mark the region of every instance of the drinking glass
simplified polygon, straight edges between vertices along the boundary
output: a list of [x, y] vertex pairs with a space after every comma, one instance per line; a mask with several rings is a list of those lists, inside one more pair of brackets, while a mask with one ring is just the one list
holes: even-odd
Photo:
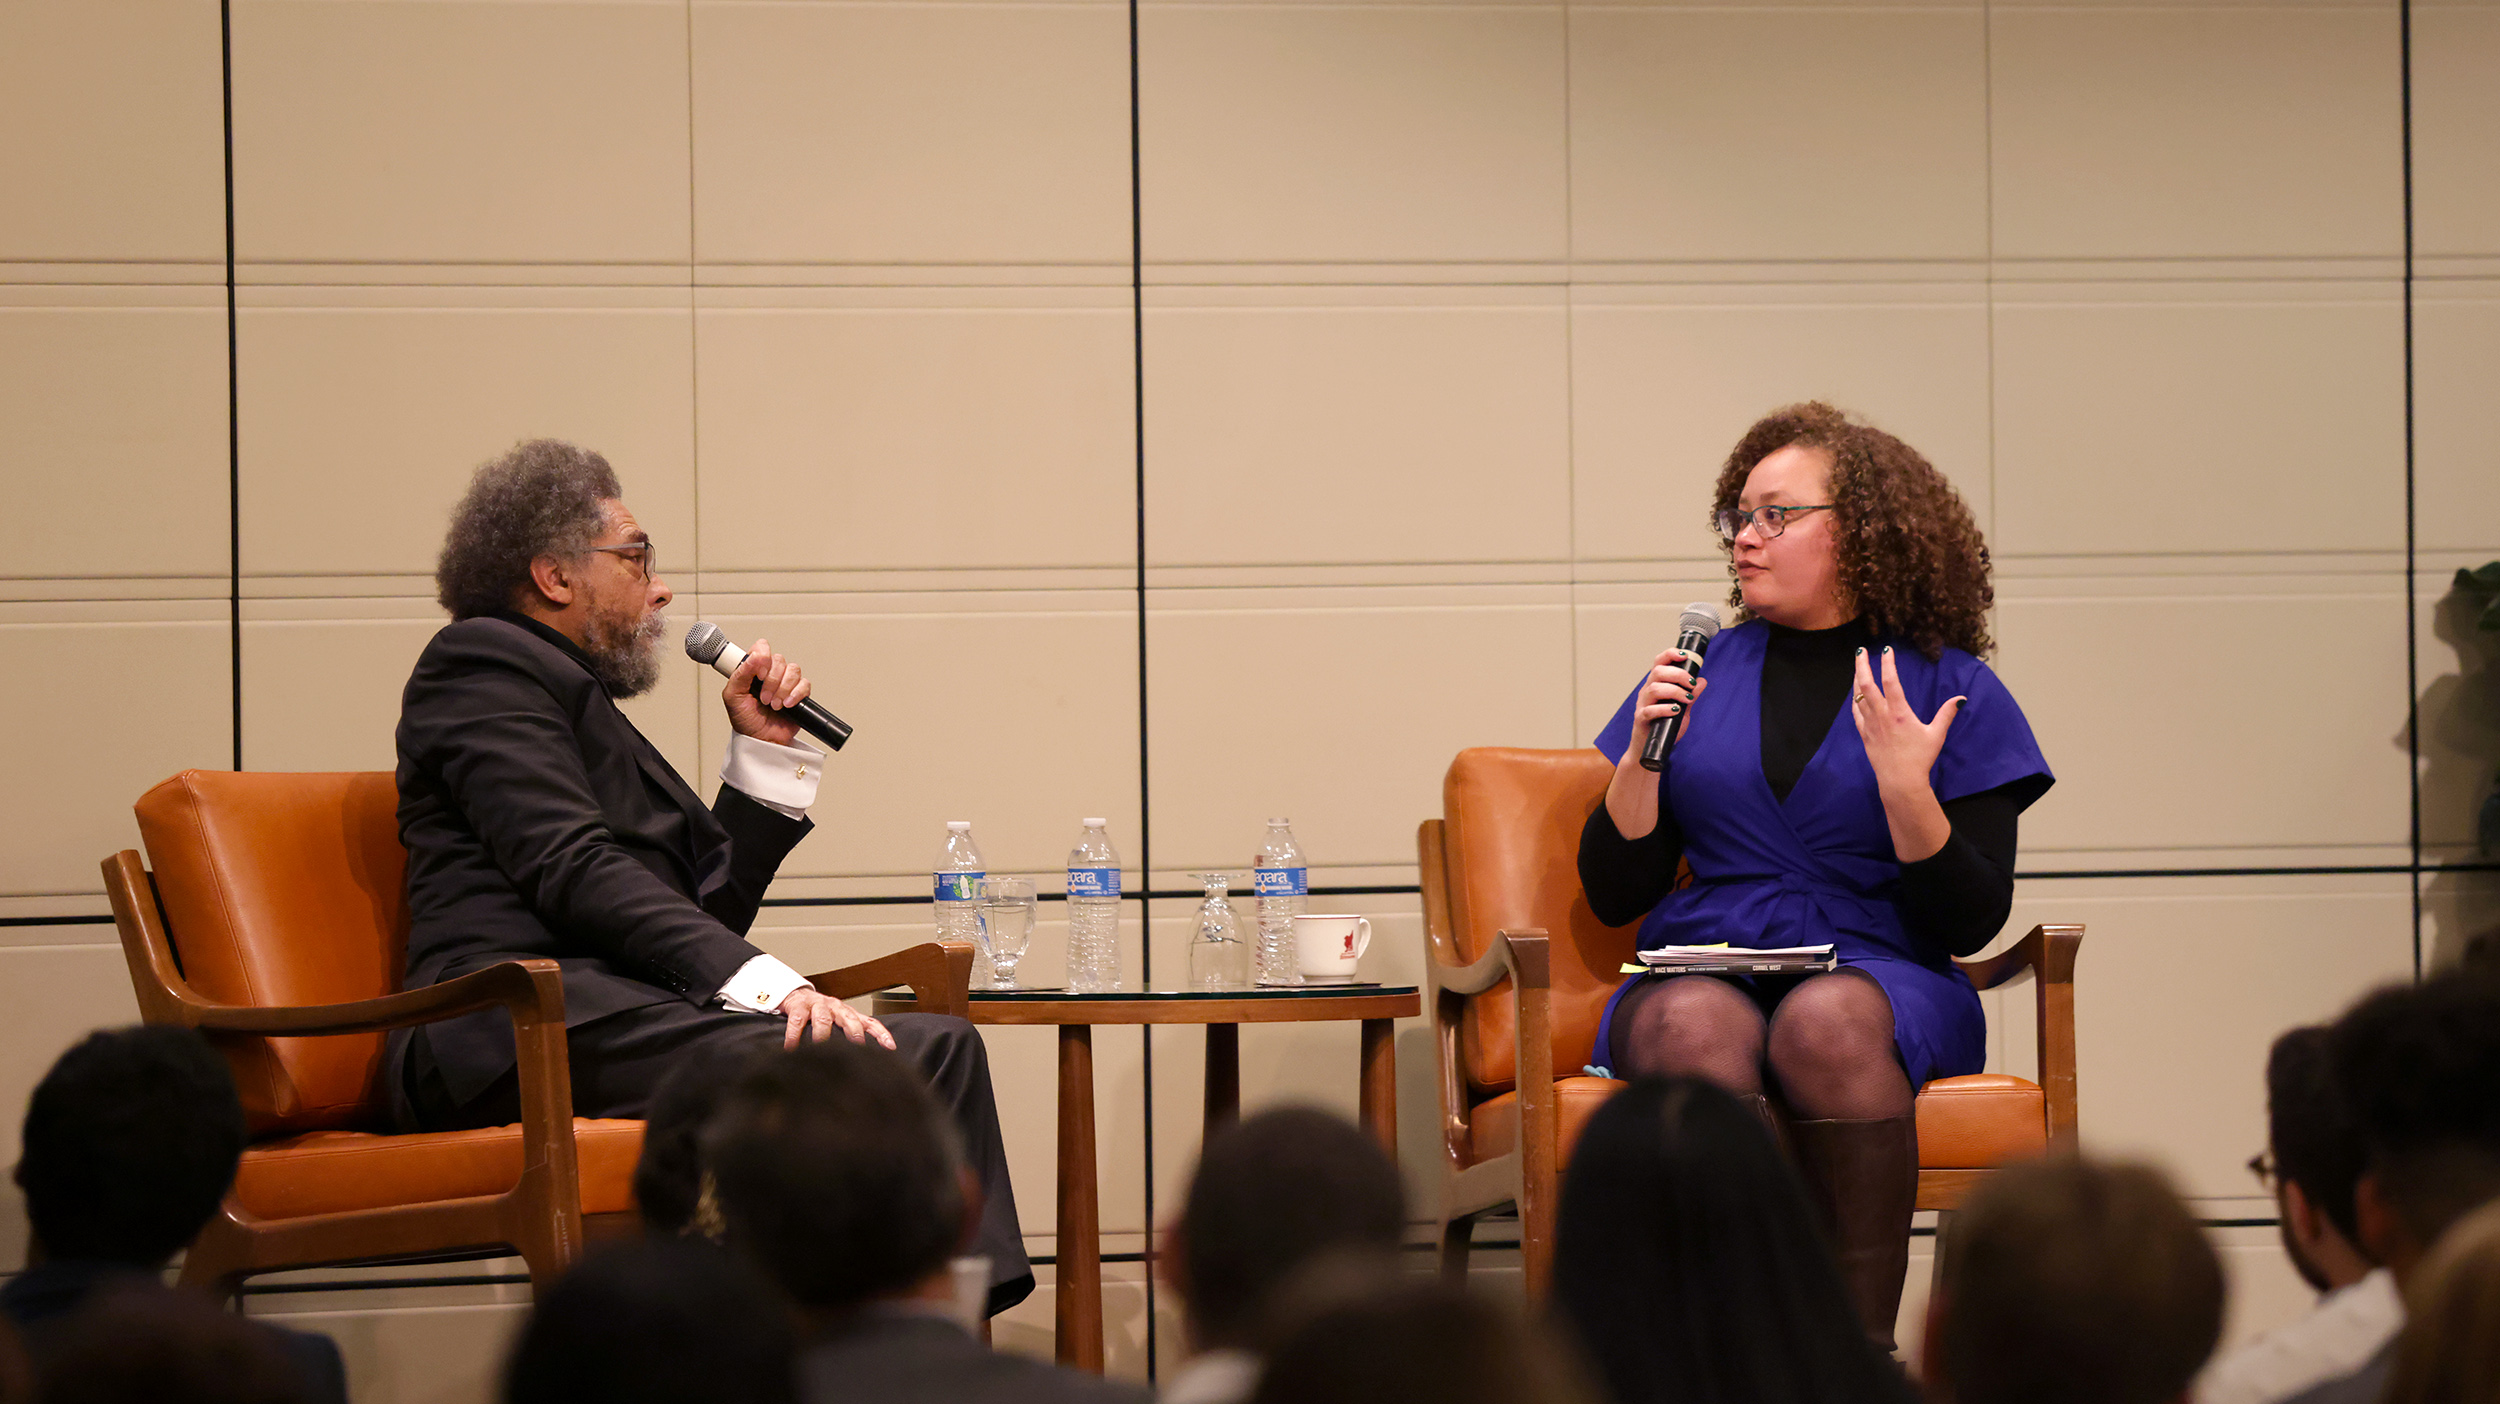
[[981, 927], [992, 970], [990, 989], [1009, 990], [1016, 989], [1015, 970], [1028, 947], [1035, 914], [1035, 884], [1032, 878], [992, 876], [981, 880], [979, 911]]
[[1206, 894], [1188, 950], [1190, 986], [1198, 989], [1243, 988], [1249, 984], [1249, 949], [1239, 920], [1228, 900], [1228, 885], [1241, 875], [1230, 872], [1192, 873], [1204, 886]]

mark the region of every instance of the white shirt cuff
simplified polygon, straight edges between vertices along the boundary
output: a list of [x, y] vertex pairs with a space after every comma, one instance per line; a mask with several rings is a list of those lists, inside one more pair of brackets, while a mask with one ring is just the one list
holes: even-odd
[[808, 986], [810, 982], [782, 961], [768, 954], [760, 954], [744, 964], [715, 997], [729, 1008], [760, 1013], [772, 1013], [795, 990]]
[[822, 774], [823, 753], [805, 746], [783, 746], [732, 733], [721, 768], [722, 783], [745, 794], [786, 817], [801, 820], [815, 801]]

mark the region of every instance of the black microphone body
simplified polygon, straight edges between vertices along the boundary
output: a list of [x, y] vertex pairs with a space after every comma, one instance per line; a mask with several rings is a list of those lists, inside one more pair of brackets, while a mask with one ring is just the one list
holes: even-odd
[[[853, 727], [810, 698], [785, 709], [766, 708], [776, 716], [787, 719], [834, 751], [839, 751], [853, 734]], [[698, 622], [689, 632], [684, 643], [688, 655], [696, 661], [706, 663], [725, 676], [732, 676], [748, 655], [728, 640], [715, 625]], [[761, 679], [751, 680], [750, 693], [760, 698], [763, 690]]]
[[[1692, 656], [1687, 671], [1693, 675], [1697, 687], [1701, 672], [1703, 656], [1720, 626], [1716, 611], [1705, 603], [1697, 603], [1686, 610], [1680, 621], [1681, 627], [1676, 648]], [[1651, 723], [1641, 754], [1641, 764], [1646, 771], [1655, 772], [1663, 770], [1668, 752], [1689, 713], [1689, 706], [1678, 706], [1674, 712]]]

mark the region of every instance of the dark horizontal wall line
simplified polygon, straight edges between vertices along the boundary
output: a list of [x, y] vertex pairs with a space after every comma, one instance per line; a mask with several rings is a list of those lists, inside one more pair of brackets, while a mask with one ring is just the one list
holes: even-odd
[[110, 914], [87, 914], [62, 916], [0, 917], [0, 928], [88, 925], [111, 925], [115, 920]]
[[[761, 905], [768, 907], [826, 907], [912, 905], [929, 903], [933, 898], [925, 896], [878, 896], [767, 898]], [[1307, 891], [1314, 896], [1389, 895], [1418, 895], [1420, 890], [1416, 884], [1398, 885], [1312, 886]], [[1124, 894], [1124, 899], [1177, 900], [1203, 898], [1203, 889], [1159, 889]], [[1064, 894], [1036, 893], [1036, 900], [1047, 902], [1065, 901]], [[1233, 894], [1249, 900], [1252, 895], [1246, 892]]]

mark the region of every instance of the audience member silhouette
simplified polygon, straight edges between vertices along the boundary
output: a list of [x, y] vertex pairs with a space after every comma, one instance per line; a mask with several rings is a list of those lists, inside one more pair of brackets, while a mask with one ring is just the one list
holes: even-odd
[[2218, 1341], [2226, 1290], [2219, 1257], [2166, 1178], [2150, 1168], [2063, 1156], [1999, 1169], [1964, 1205], [1945, 1240], [1943, 1271], [1929, 1310], [1923, 1367], [1932, 1396], [1943, 1404], [2170, 1404], [2184, 1397]]
[[[2481, 961], [2413, 985], [2389, 986], [2362, 999], [2333, 1026], [2329, 1036], [2335, 1076], [2367, 1151], [2355, 1187], [2355, 1224], [2362, 1250], [2385, 1265], [2410, 1299], [2413, 1274], [2445, 1230], [2500, 1192], [2500, 1012], [2500, 979]], [[2293, 1397], [2301, 1404], [2364, 1404], [2378, 1397], [2393, 1362], [2393, 1341], [2359, 1370]]]
[[1396, 1168], [1370, 1136], [1340, 1117], [1313, 1108], [1284, 1108], [1258, 1114], [1213, 1136], [1206, 1144], [1178, 1220], [1165, 1234], [1159, 1263], [1185, 1307], [1184, 1326], [1191, 1357], [1163, 1381], [1163, 1404], [1235, 1404], [1251, 1394], [1265, 1349], [1272, 1344], [1271, 1299], [1290, 1278], [1326, 1258], [1373, 1257], [1393, 1274], [1404, 1231], [1404, 1194]]
[[646, 1229], [655, 1234], [718, 1237], [717, 1206], [705, 1202], [709, 1191], [699, 1140], [725, 1089], [760, 1059], [756, 1050], [735, 1045], [707, 1044], [690, 1049], [657, 1084], [647, 1115], [645, 1135], [633, 1180], [635, 1198]]
[[788, 1307], [748, 1264], [715, 1245], [695, 1239], [661, 1237], [616, 1244], [594, 1251], [539, 1298], [506, 1366], [504, 1404], [793, 1404], [795, 1331]]
[[2487, 1404], [2500, 1397], [2500, 1202], [2476, 1210], [2445, 1233], [2421, 1267], [2408, 1294], [2410, 1316], [2398, 1345], [2382, 1404]]
[[1617, 1404], [1832, 1404], [1836, 1401], [1908, 1401], [1912, 1396], [1901, 1373], [1864, 1332], [1803, 1189], [1754, 1111], [1716, 1085], [1693, 1079], [1646, 1079], [1619, 1092], [1592, 1116], [1571, 1157], [1559, 1205], [1552, 1302]]
[[39, 1404], [316, 1404], [303, 1367], [281, 1335], [265, 1325], [222, 1311], [204, 1297], [138, 1281], [103, 1287], [50, 1338], [41, 1374]]
[[[208, 1223], [234, 1179], [246, 1138], [244, 1114], [224, 1059], [190, 1030], [158, 1026], [99, 1031], [65, 1052], [34, 1090], [26, 1114], [16, 1181], [24, 1193], [31, 1234], [27, 1269], [0, 1287], [0, 1310], [23, 1332], [40, 1376], [50, 1378], [57, 1342], [83, 1307], [107, 1294], [138, 1299], [175, 1292], [160, 1281], [163, 1268]], [[294, 1363], [304, 1396], [317, 1402], [346, 1399], [344, 1363], [328, 1337], [238, 1321], [237, 1325]], [[180, 1305], [123, 1299], [115, 1310], [137, 1322], [161, 1318], [174, 1330], [196, 1318]], [[125, 1362], [130, 1369], [177, 1370], [178, 1362], [152, 1357]], [[213, 1337], [193, 1329], [182, 1339], [207, 1344]]]
[[2305, 1281], [2323, 1295], [2315, 1309], [2216, 1358], [2197, 1383], [2197, 1404], [2274, 1404], [2328, 1379], [2353, 1373], [2381, 1351], [2403, 1322], [2403, 1309], [2391, 1276], [2361, 1252], [2352, 1194], [2366, 1155], [2362, 1139], [2333, 1075], [2326, 1027], [2293, 1028], [2277, 1039], [2267, 1062], [2269, 1150], [2256, 1168], [2272, 1182], [2284, 1251]]
[[1590, 1404], [1594, 1397], [1567, 1354], [1507, 1309], [1438, 1283], [1416, 1283], [1369, 1292], [1318, 1313], [1283, 1337], [1261, 1373], [1254, 1404]]
[[1147, 1396], [1134, 1387], [988, 1350], [949, 1314], [955, 1290], [949, 1261], [968, 1244], [980, 1218], [976, 1191], [947, 1117], [907, 1063], [885, 1049], [833, 1040], [763, 1061], [733, 1083], [701, 1140], [729, 1244], [758, 1263], [803, 1312], [799, 1394], [815, 1404], [858, 1399], [890, 1404], [1134, 1404]]

